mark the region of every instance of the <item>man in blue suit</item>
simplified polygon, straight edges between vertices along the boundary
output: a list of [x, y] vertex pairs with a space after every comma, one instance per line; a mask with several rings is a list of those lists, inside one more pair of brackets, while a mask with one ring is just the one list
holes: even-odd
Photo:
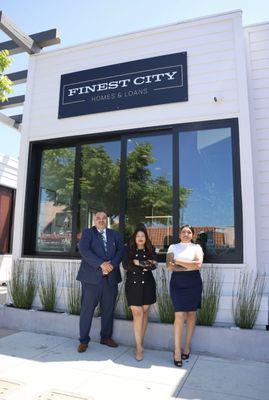
[[80, 318], [80, 344], [78, 347], [78, 352], [83, 352], [87, 349], [90, 338], [89, 334], [93, 317], [94, 311], [98, 303], [100, 303], [101, 313], [101, 338], [100, 343], [112, 347], [116, 347], [119, 345], [112, 339], [113, 323], [113, 317], [116, 299], [118, 291], [118, 284], [121, 280], [121, 276], [119, 267], [123, 252], [124, 246], [121, 236], [114, 230], [107, 228], [107, 216], [105, 212], [101, 211], [96, 213], [94, 220], [94, 225], [91, 229], [87, 228], [83, 231], [79, 244], [79, 248], [82, 259], [78, 273], [77, 280], [81, 282], [82, 288], [82, 294]]

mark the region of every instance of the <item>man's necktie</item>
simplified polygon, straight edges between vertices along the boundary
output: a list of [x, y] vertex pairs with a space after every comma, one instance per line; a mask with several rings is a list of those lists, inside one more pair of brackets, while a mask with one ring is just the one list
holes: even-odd
[[101, 233], [102, 238], [105, 250], [106, 253], [107, 251], [107, 242], [106, 238], [105, 233], [104, 231], [99, 232]]

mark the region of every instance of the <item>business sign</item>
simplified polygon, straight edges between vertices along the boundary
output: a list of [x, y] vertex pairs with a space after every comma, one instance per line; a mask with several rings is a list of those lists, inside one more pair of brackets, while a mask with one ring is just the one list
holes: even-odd
[[82, 115], [154, 105], [188, 101], [187, 69], [187, 52], [173, 54], [118, 64], [66, 74], [61, 76], [59, 108], [58, 118], [63, 118]]

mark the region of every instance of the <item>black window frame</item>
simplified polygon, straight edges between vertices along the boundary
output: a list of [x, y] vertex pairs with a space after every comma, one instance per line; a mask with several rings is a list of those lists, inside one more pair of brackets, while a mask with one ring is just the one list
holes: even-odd
[[[29, 257], [79, 259], [81, 258], [76, 249], [77, 225], [79, 214], [79, 189], [81, 145], [113, 141], [120, 141], [121, 151], [120, 190], [121, 194], [119, 208], [120, 212], [119, 219], [119, 232], [124, 232], [127, 198], [126, 164], [127, 160], [127, 140], [132, 137], [141, 137], [161, 135], [171, 135], [173, 146], [172, 162], [173, 184], [173, 243], [177, 242], [180, 224], [179, 217], [179, 136], [181, 132], [222, 128], [231, 128], [233, 182], [234, 204], [235, 251], [224, 255], [208, 255], [203, 262], [219, 264], [243, 263], [243, 228], [241, 182], [240, 164], [239, 127], [237, 118], [214, 120], [134, 129], [99, 133], [80, 136], [64, 137], [42, 141], [29, 142], [29, 151], [24, 216], [24, 224], [22, 246], [22, 257]], [[70, 146], [75, 147], [75, 163], [72, 220], [72, 243], [70, 252], [44, 252], [36, 251], [35, 247], [38, 212], [38, 205], [41, 161], [42, 151], [54, 148], [64, 148]], [[165, 254], [158, 255], [160, 263], [165, 261]]]

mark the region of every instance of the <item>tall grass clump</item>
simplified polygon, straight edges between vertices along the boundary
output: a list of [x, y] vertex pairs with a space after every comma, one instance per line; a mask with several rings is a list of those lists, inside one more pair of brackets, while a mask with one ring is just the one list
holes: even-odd
[[27, 266], [23, 260], [16, 260], [12, 267], [11, 279], [8, 286], [9, 295], [12, 300], [15, 307], [25, 309], [30, 309], [36, 296], [38, 285], [37, 277], [35, 269], [33, 263], [30, 262]]
[[203, 283], [202, 301], [201, 308], [197, 312], [197, 324], [207, 326], [212, 326], [215, 321], [218, 309], [221, 290], [223, 281], [222, 279], [222, 275], [219, 269], [212, 267], [207, 268], [202, 268], [201, 272]]
[[71, 263], [69, 263], [67, 268], [65, 271], [65, 279], [68, 290], [66, 302], [66, 306], [68, 313], [76, 315], [80, 315], [81, 303], [81, 283], [76, 280], [77, 272], [77, 268]]
[[124, 313], [126, 319], [128, 320], [132, 320], [133, 318], [131, 309], [128, 305], [127, 299], [125, 293], [125, 285], [126, 281], [127, 273], [125, 270], [123, 274], [123, 280], [120, 289], [118, 297], [116, 301], [116, 305], [119, 301], [121, 301], [123, 313]]
[[162, 323], [168, 323], [172, 324], [174, 321], [174, 310], [169, 292], [168, 285], [168, 272], [162, 268], [161, 267], [158, 271], [157, 278], [157, 299], [158, 311], [160, 319]]
[[45, 311], [49, 311], [50, 312], [55, 310], [57, 299], [57, 286], [56, 277], [54, 269], [52, 265], [50, 265], [50, 267], [44, 271], [43, 272], [39, 279], [39, 295], [43, 310]]
[[260, 306], [265, 284], [265, 274], [260, 274], [251, 272], [247, 270], [245, 270], [239, 274], [238, 283], [236, 280], [234, 285], [233, 292], [232, 309], [234, 321], [237, 326], [243, 329], [252, 329], [256, 322]]

